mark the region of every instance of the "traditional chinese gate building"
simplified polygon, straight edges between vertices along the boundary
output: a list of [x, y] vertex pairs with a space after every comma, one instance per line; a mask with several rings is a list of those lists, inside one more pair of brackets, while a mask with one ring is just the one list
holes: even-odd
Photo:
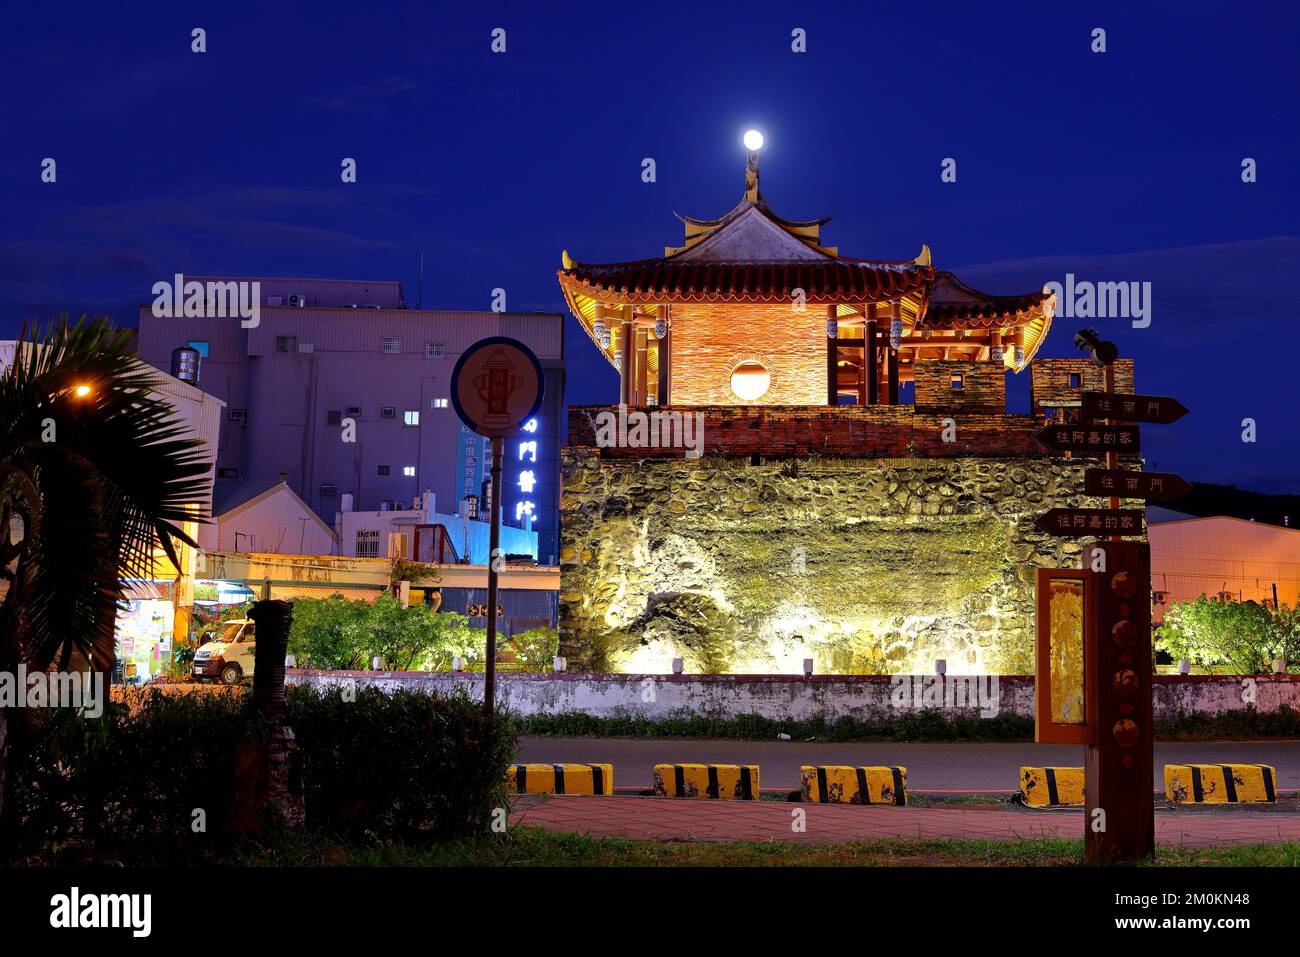
[[[1006, 296], [983, 293], [933, 265], [929, 247], [905, 262], [849, 258], [821, 238], [826, 219], [793, 222], [774, 213], [759, 190], [757, 155], [749, 154], [743, 200], [717, 220], [684, 217], [685, 239], [658, 258], [602, 265], [573, 260], [566, 251], [558, 277], [570, 309], [619, 376], [625, 428], [610, 429], [617, 407], [573, 407], [562, 462], [560, 647], [573, 666], [620, 671], [661, 671], [677, 656], [693, 671], [792, 673], [810, 656], [820, 672], [926, 672], [942, 657], [952, 672], [1032, 672], [1033, 568], [1067, 563], [1079, 545], [1052, 539], [1032, 525], [1045, 504], [1101, 504], [1082, 495], [1082, 461], [1048, 457], [1030, 438], [1043, 419], [1078, 405], [1081, 390], [1101, 387], [1101, 374], [1083, 359], [1034, 360], [1050, 329], [1054, 300], [1043, 292]], [[1031, 374], [1032, 415], [1006, 413], [1006, 376]], [[698, 458], [682, 446], [696, 423], [704, 430]], [[1119, 366], [1117, 389], [1132, 391], [1132, 362]]]

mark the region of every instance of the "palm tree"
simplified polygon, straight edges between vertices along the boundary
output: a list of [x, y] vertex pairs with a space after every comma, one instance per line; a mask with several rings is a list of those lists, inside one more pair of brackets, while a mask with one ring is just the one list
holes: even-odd
[[[115, 328], [106, 317], [70, 325], [66, 314], [52, 324], [42, 341], [36, 329], [25, 326], [12, 362], [0, 375], [0, 669], [91, 668], [111, 677], [115, 647], [114, 624], [125, 578], [151, 578], [158, 546], [178, 569], [177, 541], [197, 547], [179, 525], [204, 518], [195, 505], [204, 500], [210, 463], [169, 404], [152, 393], [158, 374], [133, 356], [130, 331]], [[4, 817], [4, 775], [22, 752], [23, 710], [0, 711], [0, 820]]]

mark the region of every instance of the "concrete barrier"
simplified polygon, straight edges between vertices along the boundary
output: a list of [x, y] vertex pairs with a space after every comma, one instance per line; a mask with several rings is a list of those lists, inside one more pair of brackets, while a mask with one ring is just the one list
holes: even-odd
[[729, 800], [757, 800], [759, 796], [759, 767], [754, 765], [688, 764], [660, 764], [653, 767], [655, 796]]
[[801, 771], [801, 792], [803, 801], [813, 803], [834, 803], [872, 805], [906, 805], [906, 768], [897, 766], [802, 766]]
[[613, 795], [613, 766], [609, 764], [530, 764], [510, 764], [507, 774], [508, 787], [515, 794], [556, 794]]
[[1084, 767], [1021, 767], [1020, 772], [1020, 792], [1026, 805], [1032, 807], [1063, 806], [1080, 806], [1084, 805], [1085, 785]]
[[1266, 765], [1234, 764], [1211, 765], [1203, 764], [1164, 765], [1165, 798], [1178, 803], [1203, 803], [1208, 804], [1272, 802], [1276, 801], [1276, 773], [1274, 768]]

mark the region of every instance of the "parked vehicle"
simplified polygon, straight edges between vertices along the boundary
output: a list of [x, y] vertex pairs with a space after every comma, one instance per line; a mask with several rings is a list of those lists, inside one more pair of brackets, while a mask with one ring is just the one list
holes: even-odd
[[255, 658], [255, 623], [247, 619], [235, 619], [226, 622], [217, 638], [202, 646], [195, 653], [192, 666], [192, 681], [199, 682], [212, 679], [228, 686], [238, 684], [242, 679], [253, 677]]

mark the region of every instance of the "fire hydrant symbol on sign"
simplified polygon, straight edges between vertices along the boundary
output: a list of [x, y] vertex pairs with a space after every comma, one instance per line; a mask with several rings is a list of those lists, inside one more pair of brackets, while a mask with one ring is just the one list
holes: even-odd
[[484, 372], [470, 380], [487, 406], [483, 421], [487, 425], [496, 427], [513, 425], [509, 411], [509, 399], [523, 383], [523, 379], [515, 373], [515, 366], [506, 355], [503, 349], [497, 348], [486, 364]]

